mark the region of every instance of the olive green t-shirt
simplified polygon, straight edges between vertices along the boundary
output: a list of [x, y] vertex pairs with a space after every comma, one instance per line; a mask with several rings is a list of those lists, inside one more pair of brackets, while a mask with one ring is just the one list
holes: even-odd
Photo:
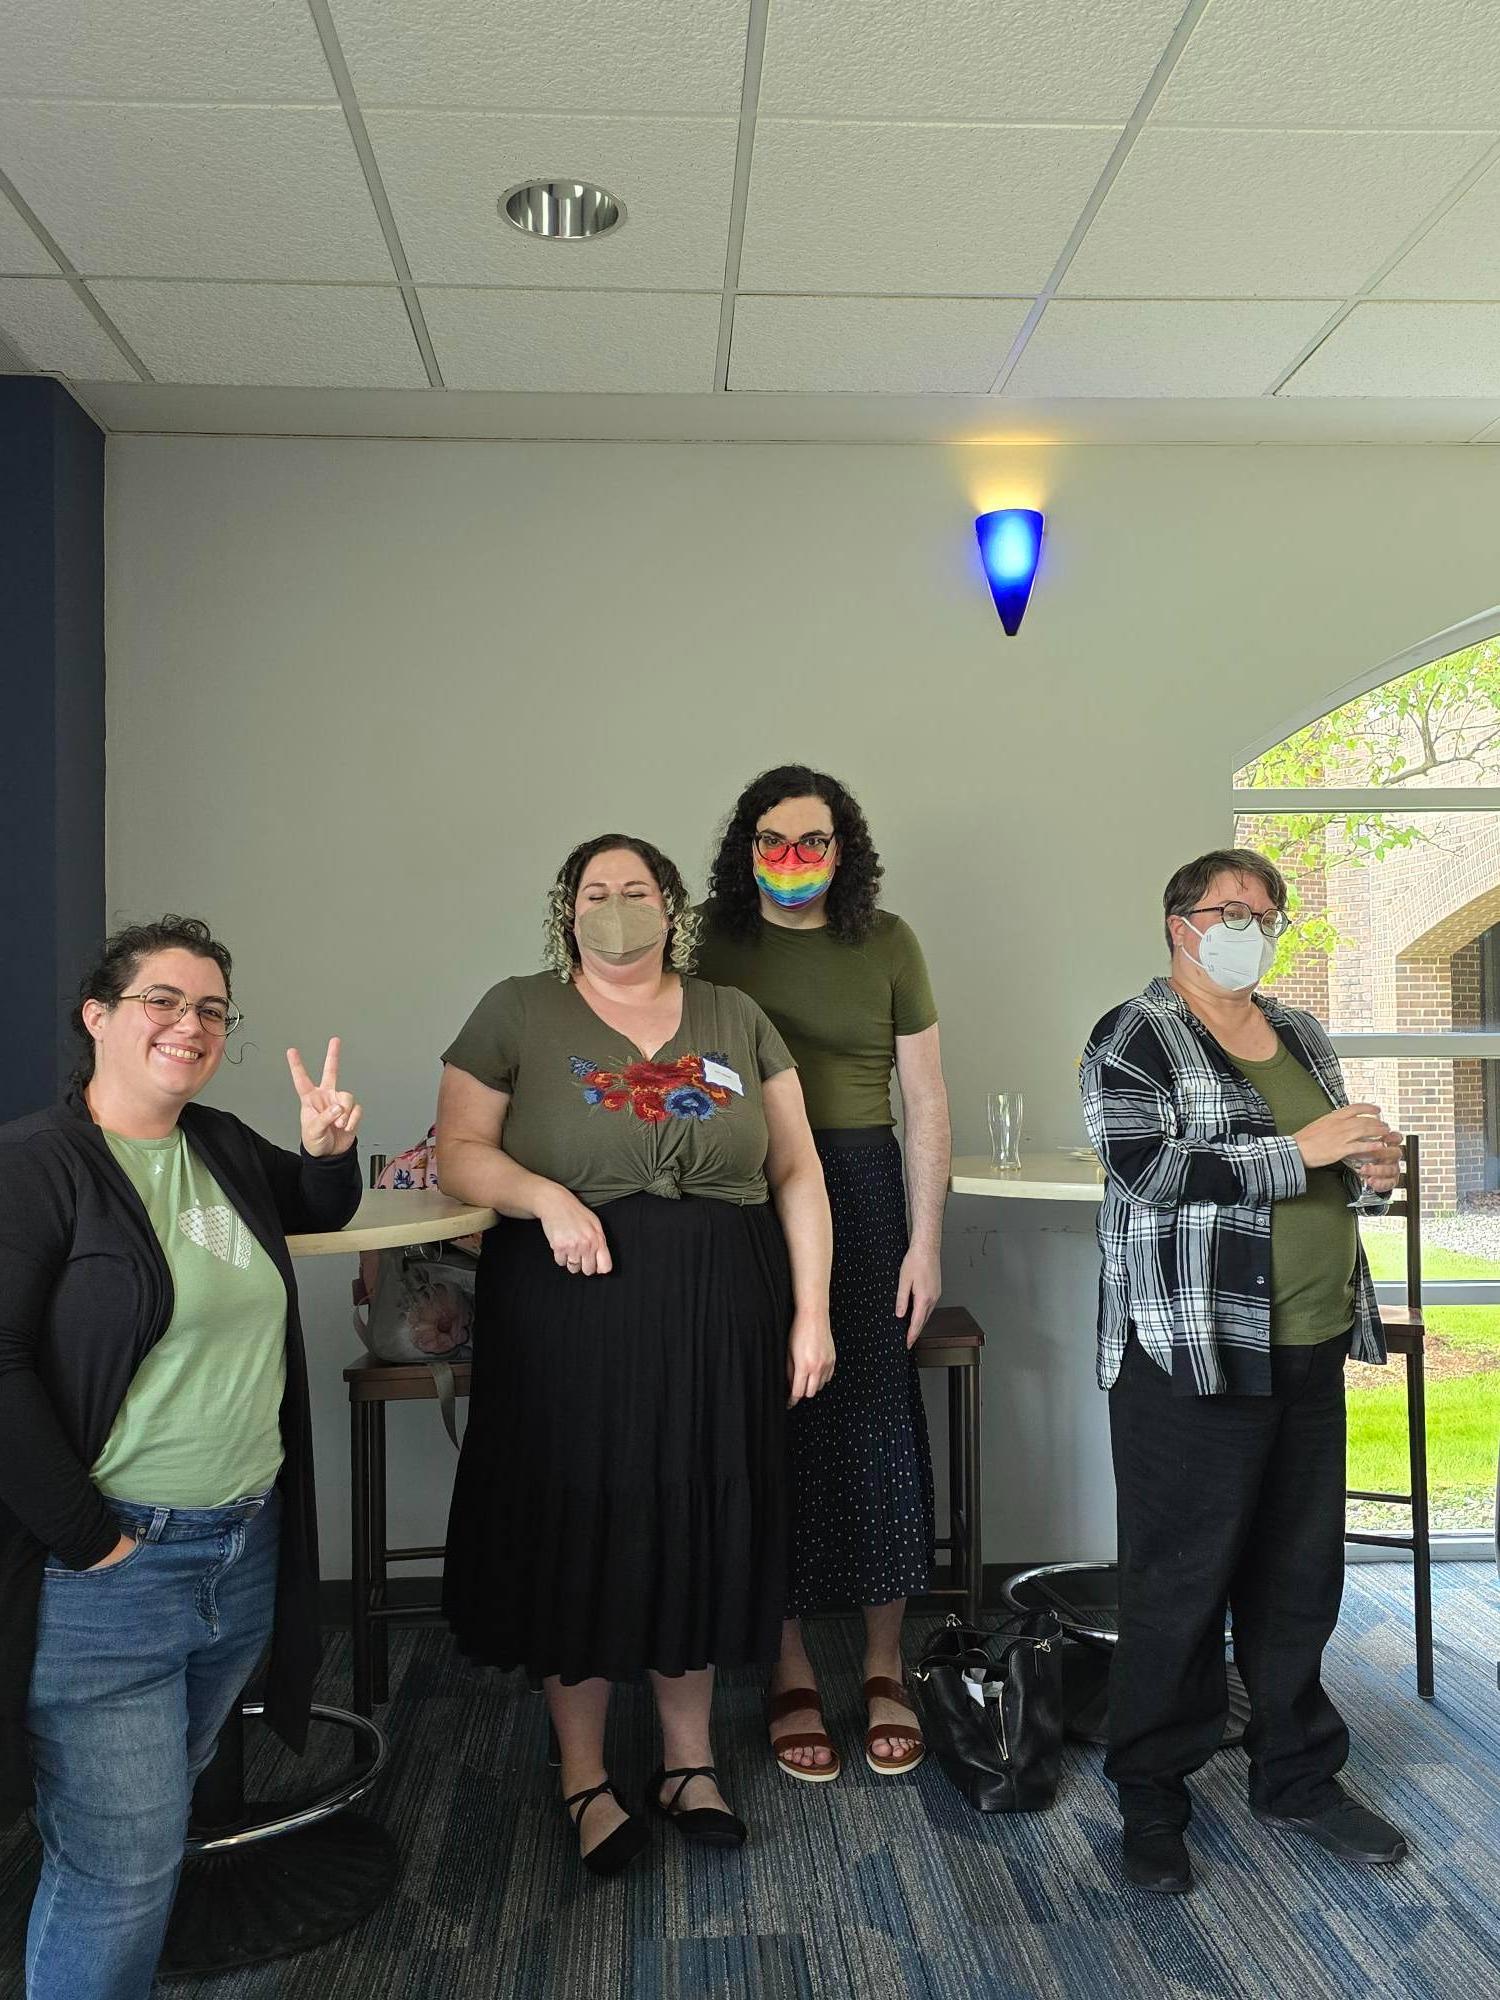
[[280, 1418], [286, 1371], [286, 1291], [281, 1275], [180, 1130], [163, 1140], [126, 1139], [104, 1132], [109, 1149], [138, 1192], [166, 1259], [175, 1299], [169, 1325], [138, 1367], [91, 1475], [101, 1493], [141, 1504], [195, 1509], [217, 1507], [267, 1492], [277, 1478], [283, 1458]]
[[683, 980], [683, 1009], [678, 1031], [650, 1060], [592, 1010], [577, 989], [549, 972], [501, 981], [483, 996], [442, 1059], [510, 1097], [501, 1140], [504, 1152], [529, 1170], [566, 1187], [591, 1207], [644, 1191], [670, 1199], [686, 1195], [754, 1206], [768, 1200], [765, 1166], [768, 1139], [761, 1083], [793, 1066], [792, 1057], [766, 1015], [742, 993], [693, 978]]
[[[1311, 1345], [1346, 1334], [1353, 1324], [1357, 1229], [1342, 1171], [1338, 1166], [1308, 1169], [1306, 1194], [1273, 1203], [1271, 1214], [1271, 1341], [1273, 1345]], [[1290, 1136], [1333, 1108], [1318, 1082], [1284, 1045], [1273, 1058], [1263, 1061], [1230, 1058], [1270, 1108], [1278, 1135]]]
[[758, 930], [746, 939], [731, 934], [715, 923], [711, 905], [707, 909], [698, 966], [701, 977], [747, 992], [771, 1018], [797, 1062], [811, 1124], [816, 1129], [893, 1127], [890, 1090], [896, 1037], [917, 1034], [932, 1026], [938, 1017], [924, 958], [914, 933], [899, 916], [879, 911], [869, 935], [857, 944], [836, 939], [826, 926], [801, 931], [759, 919]]

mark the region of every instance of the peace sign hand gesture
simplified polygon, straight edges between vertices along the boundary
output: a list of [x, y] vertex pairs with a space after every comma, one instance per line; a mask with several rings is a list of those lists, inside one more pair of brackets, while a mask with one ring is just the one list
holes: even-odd
[[351, 1093], [338, 1089], [338, 1068], [341, 1044], [338, 1036], [329, 1040], [321, 1081], [314, 1084], [296, 1047], [287, 1050], [287, 1059], [301, 1108], [301, 1138], [304, 1151], [315, 1157], [344, 1154], [351, 1148], [363, 1111]]

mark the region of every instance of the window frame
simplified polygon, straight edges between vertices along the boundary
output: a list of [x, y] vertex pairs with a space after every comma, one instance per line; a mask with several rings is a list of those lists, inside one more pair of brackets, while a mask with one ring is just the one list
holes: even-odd
[[[1500, 639], [1499, 605], [1412, 646], [1351, 681], [1237, 755], [1231, 769], [1230, 826], [1233, 846], [1240, 816], [1389, 809], [1395, 787], [1260, 789], [1234, 786], [1232, 777], [1262, 754], [1361, 695], [1473, 645]], [[1500, 1031], [1375, 1031], [1330, 1035], [1335, 1051], [1342, 1057], [1500, 1061]], [[1463, 812], [1500, 812], [1500, 785], [1401, 790], [1402, 816]], [[1424, 1280], [1423, 1297], [1425, 1306], [1461, 1305], [1500, 1306], [1500, 1280]], [[1434, 1549], [1455, 1558], [1488, 1554], [1491, 1537], [1479, 1530], [1432, 1530]], [[1404, 1304], [1405, 1288], [1399, 1280], [1375, 1284], [1380, 1304]]]

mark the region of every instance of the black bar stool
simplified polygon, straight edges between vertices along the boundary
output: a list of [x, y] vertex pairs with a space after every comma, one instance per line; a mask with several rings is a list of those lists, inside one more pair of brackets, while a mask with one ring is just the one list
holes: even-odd
[[1412, 1555], [1418, 1697], [1433, 1700], [1435, 1693], [1425, 1395], [1425, 1322], [1422, 1298], [1420, 1140], [1409, 1134], [1403, 1142], [1403, 1168], [1398, 1190], [1384, 1212], [1406, 1223], [1405, 1305], [1380, 1307], [1381, 1326], [1389, 1355], [1402, 1357], [1405, 1365], [1408, 1439], [1409, 1491], [1401, 1494], [1349, 1488], [1347, 1499], [1388, 1503], [1411, 1511], [1412, 1528], [1408, 1534], [1346, 1529], [1345, 1543], [1403, 1549]]
[[982, 1519], [981, 1373], [985, 1338], [982, 1328], [967, 1310], [958, 1306], [934, 1309], [915, 1344], [914, 1355], [918, 1368], [947, 1370], [949, 1533], [936, 1539], [935, 1548], [948, 1552], [948, 1583], [931, 1588], [928, 1595], [961, 1597], [965, 1616], [972, 1625], [980, 1617], [983, 1589]]
[[[440, 1390], [431, 1369], [423, 1363], [385, 1363], [366, 1356], [342, 1371], [349, 1395], [351, 1428], [351, 1526], [352, 1550], [351, 1639], [354, 1712], [362, 1716], [372, 1715], [375, 1704], [388, 1700], [388, 1633], [391, 1622], [428, 1622], [440, 1614], [440, 1599], [396, 1607], [387, 1602], [389, 1564], [443, 1558], [443, 1545], [390, 1548], [386, 1488], [386, 1406], [391, 1402], [438, 1401]], [[472, 1363], [460, 1361], [451, 1364], [455, 1395], [468, 1396]]]

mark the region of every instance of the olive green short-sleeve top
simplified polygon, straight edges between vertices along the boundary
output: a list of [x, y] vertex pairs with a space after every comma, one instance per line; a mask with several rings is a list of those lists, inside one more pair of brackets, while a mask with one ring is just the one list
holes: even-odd
[[690, 1196], [755, 1206], [768, 1200], [765, 1166], [768, 1138], [762, 1098], [762, 1083], [794, 1066], [791, 1054], [764, 1012], [741, 991], [684, 978], [682, 1018], [677, 1032], [650, 1060], [593, 1012], [576, 988], [549, 972], [504, 980], [486, 992], [442, 1059], [510, 1098], [501, 1140], [503, 1152], [529, 1170], [566, 1187], [591, 1207], [644, 1191], [671, 1199]]
[[[1354, 1322], [1357, 1227], [1340, 1168], [1308, 1169], [1304, 1195], [1273, 1203], [1271, 1213], [1271, 1345], [1311, 1345], [1347, 1334]], [[1283, 1043], [1274, 1057], [1256, 1062], [1232, 1055], [1230, 1060], [1267, 1103], [1279, 1135], [1290, 1136], [1329, 1111], [1329, 1100], [1316, 1079]]]
[[712, 905], [707, 905], [698, 966], [704, 978], [747, 992], [769, 1015], [797, 1062], [811, 1124], [816, 1129], [892, 1128], [890, 1087], [897, 1037], [917, 1034], [935, 1025], [938, 1015], [922, 951], [912, 928], [892, 912], [877, 912], [869, 934], [856, 944], [834, 937], [828, 928], [794, 929], [761, 919], [749, 938], [732, 934], [716, 922]]

